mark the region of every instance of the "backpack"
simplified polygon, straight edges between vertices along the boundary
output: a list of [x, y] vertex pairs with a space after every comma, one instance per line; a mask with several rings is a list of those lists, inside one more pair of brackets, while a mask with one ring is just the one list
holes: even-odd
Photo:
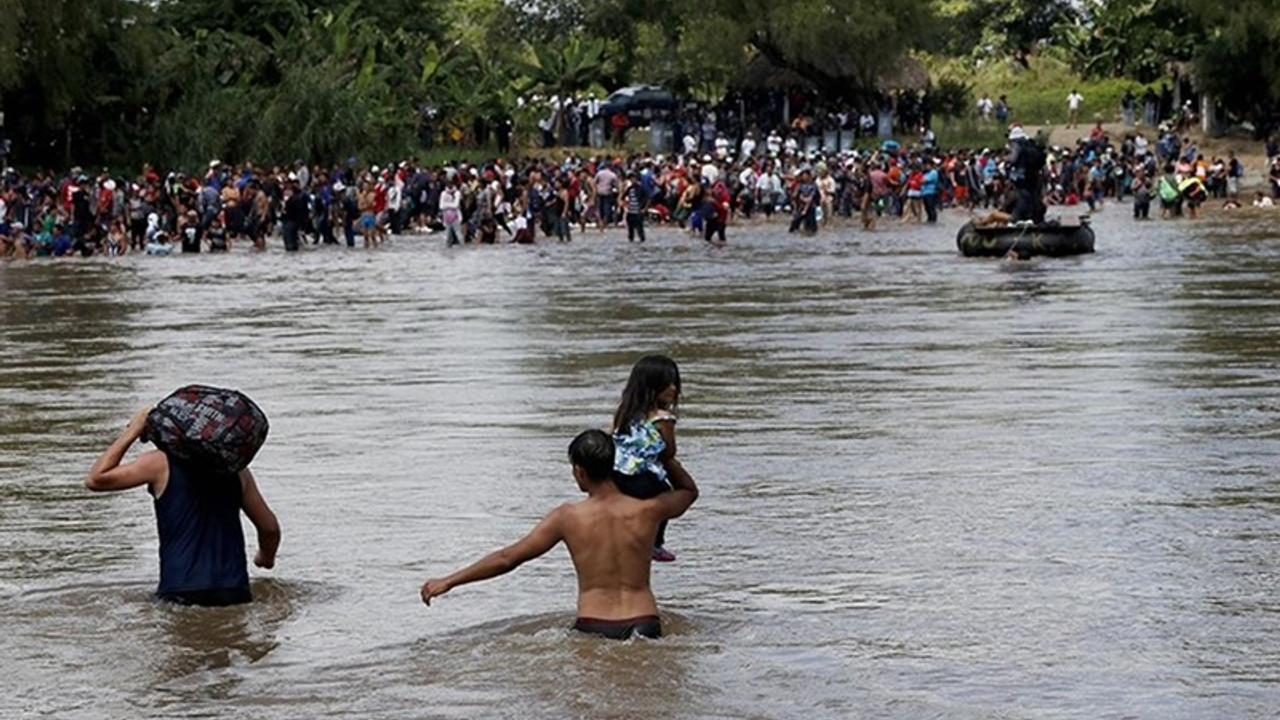
[[264, 413], [251, 399], [238, 391], [200, 385], [190, 385], [178, 389], [158, 403], [148, 415], [141, 439], [178, 458], [200, 465], [216, 474], [235, 474], [249, 465], [265, 440], [269, 429], [269, 423]]
[[1047, 158], [1046, 154], [1042, 148], [1034, 142], [1027, 141], [1023, 143], [1018, 156], [1019, 164], [1028, 174], [1039, 173], [1045, 167]]

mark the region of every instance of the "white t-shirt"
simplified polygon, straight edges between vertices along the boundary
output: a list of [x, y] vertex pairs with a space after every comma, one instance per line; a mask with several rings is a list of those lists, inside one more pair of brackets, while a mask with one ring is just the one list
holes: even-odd
[[744, 158], [749, 158], [754, 154], [757, 144], [755, 140], [751, 137], [747, 137], [742, 141], [741, 148], [741, 156]]
[[685, 154], [692, 154], [696, 152], [698, 144], [697, 139], [691, 134], [686, 134], [682, 141]]
[[1084, 98], [1077, 92], [1072, 92], [1067, 99], [1069, 109], [1074, 110], [1078, 110]]
[[460, 206], [460, 193], [456, 188], [450, 187], [446, 187], [441, 193], [439, 200], [439, 206], [441, 210], [452, 209], [457, 210]]

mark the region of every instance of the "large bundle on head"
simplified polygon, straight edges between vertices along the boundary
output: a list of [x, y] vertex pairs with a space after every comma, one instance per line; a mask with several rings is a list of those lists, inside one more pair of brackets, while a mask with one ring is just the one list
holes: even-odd
[[148, 416], [142, 439], [179, 458], [199, 465], [211, 473], [236, 473], [248, 466], [266, 439], [270, 423], [261, 409], [246, 395], [234, 390], [198, 385], [191, 385], [181, 388], [159, 402]]

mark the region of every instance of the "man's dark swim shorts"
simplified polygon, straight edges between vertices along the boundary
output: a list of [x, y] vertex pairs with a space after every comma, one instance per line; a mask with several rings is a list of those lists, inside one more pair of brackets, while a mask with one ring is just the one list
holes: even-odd
[[657, 615], [618, 620], [606, 620], [590, 618], [578, 618], [574, 624], [573, 629], [581, 632], [598, 635], [611, 639], [620, 640], [627, 640], [634, 636], [638, 636], [654, 639], [660, 638], [662, 634], [660, 619]]

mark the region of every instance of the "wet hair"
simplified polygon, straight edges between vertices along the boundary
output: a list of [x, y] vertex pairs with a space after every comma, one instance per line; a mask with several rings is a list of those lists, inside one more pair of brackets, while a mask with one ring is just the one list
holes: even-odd
[[614, 429], [620, 431], [641, 420], [654, 408], [658, 395], [670, 385], [675, 385], [678, 397], [681, 387], [679, 368], [672, 359], [663, 355], [649, 355], [640, 359], [632, 369], [614, 417]]
[[568, 448], [568, 456], [572, 464], [583, 468], [589, 478], [597, 481], [609, 478], [614, 468], [615, 446], [613, 439], [606, 432], [596, 429], [584, 431], [572, 440]]

